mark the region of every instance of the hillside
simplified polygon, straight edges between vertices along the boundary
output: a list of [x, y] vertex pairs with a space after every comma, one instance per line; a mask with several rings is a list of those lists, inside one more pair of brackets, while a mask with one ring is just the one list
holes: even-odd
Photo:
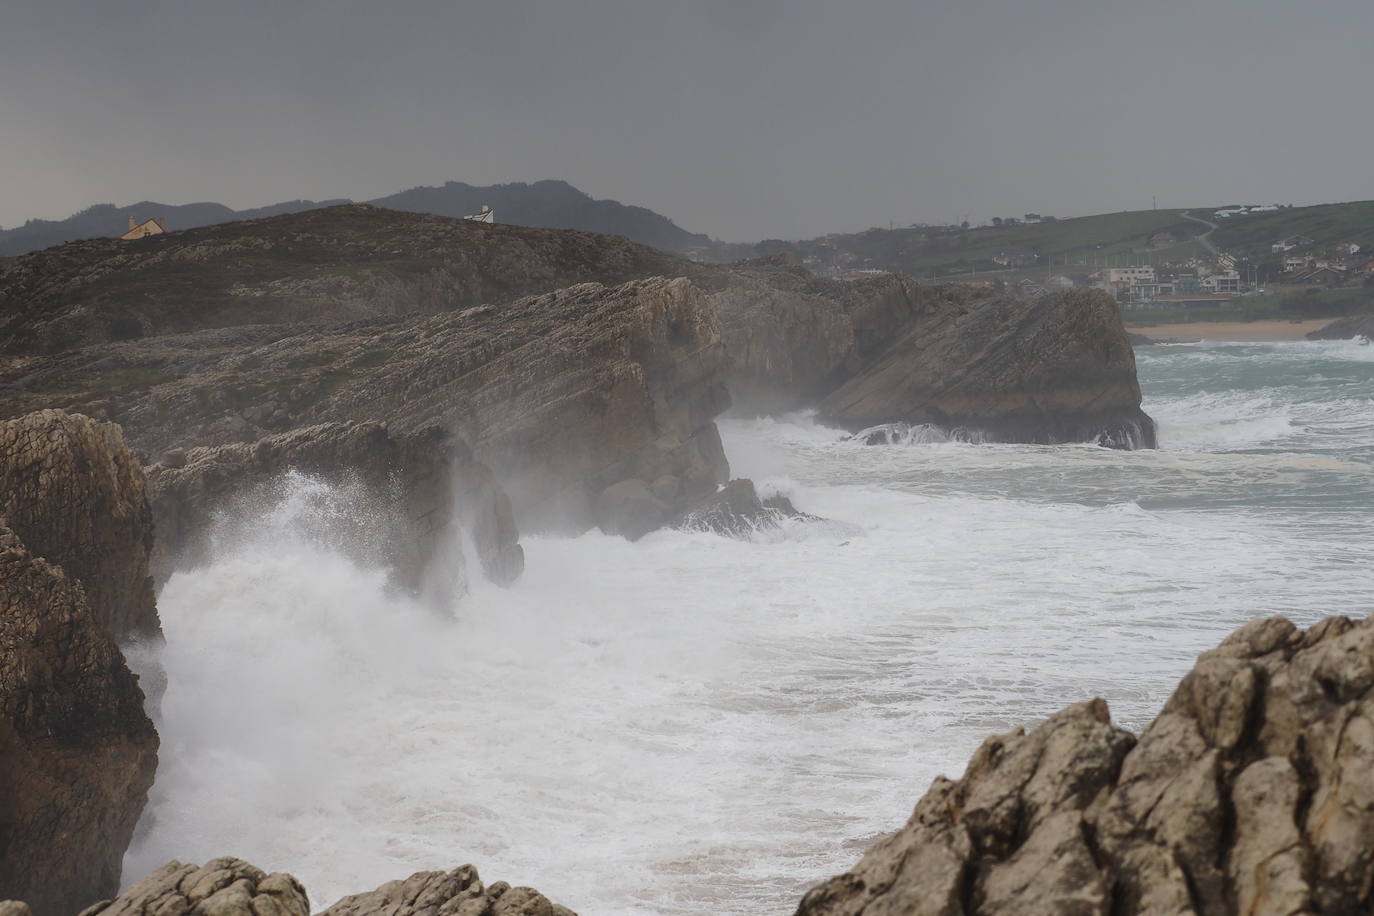
[[96, 204], [64, 220], [53, 221], [33, 219], [16, 228], [0, 231], [0, 257], [13, 256], [50, 247], [70, 241], [103, 237], [116, 237], [127, 230], [130, 216], [141, 220], [153, 217], [162, 219], [170, 232], [232, 221], [254, 219], [297, 212], [347, 202], [340, 200], [322, 201], [294, 200], [252, 209], [237, 211], [218, 203], [209, 202], [175, 205], [145, 201], [121, 207], [110, 204]]
[[1281, 209], [1275, 212], [1252, 214], [1221, 220], [1212, 220], [1219, 225], [1211, 239], [1218, 247], [1235, 255], [1261, 261], [1272, 256], [1270, 246], [1281, 239], [1298, 234], [1313, 239], [1312, 248], [1325, 248], [1345, 242], [1356, 242], [1365, 252], [1374, 249], [1374, 201], [1353, 202]]
[[664, 216], [643, 207], [625, 205], [613, 200], [597, 200], [564, 181], [544, 180], [532, 184], [518, 183], [479, 187], [453, 181], [437, 187], [419, 187], [370, 201], [374, 205], [400, 210], [462, 218], [488, 205], [495, 211], [498, 222], [525, 226], [571, 229], [623, 236], [665, 251], [675, 251], [691, 246], [709, 245], [711, 240], [705, 235], [689, 233]]
[[[1040, 274], [1053, 267], [1065, 273], [1083, 273], [1110, 264], [1183, 262], [1208, 253], [1196, 239], [1208, 227], [1190, 216], [1215, 223], [1218, 227], [1209, 239], [1218, 249], [1258, 265], [1275, 258], [1269, 246], [1287, 236], [1301, 234], [1314, 239], [1313, 250], [1353, 241], [1367, 251], [1374, 249], [1374, 202], [1352, 202], [1295, 208], [1222, 219], [1213, 218], [1214, 207], [1133, 211], [1011, 225], [974, 227], [942, 226], [877, 229], [799, 241], [769, 240], [754, 246], [734, 246], [729, 257], [750, 257], [788, 251], [814, 268], [891, 270], [905, 272], [921, 279], [946, 279], [962, 275], [1031, 268]], [[1163, 232], [1173, 239], [1156, 237]]]
[[[595, 199], [564, 181], [548, 180], [532, 183], [516, 183], [479, 187], [451, 181], [439, 187], [418, 187], [369, 201], [378, 207], [459, 218], [478, 211], [484, 204], [493, 208], [500, 223], [540, 228], [574, 229], [621, 236], [668, 252], [712, 243], [708, 236], [686, 232], [664, 216], [646, 208], [621, 204], [617, 201]], [[0, 230], [0, 258], [13, 256], [76, 240], [117, 237], [128, 228], [130, 217], [163, 219], [169, 232], [286, 214], [350, 203], [346, 198], [322, 201], [294, 200], [246, 210], [234, 210], [222, 204], [210, 202], [174, 205], [145, 200], [125, 207], [99, 203], [61, 221], [31, 220], [16, 228]]]
[[352, 204], [257, 220], [226, 223], [132, 241], [103, 238], [71, 243], [0, 262], [0, 355], [33, 355], [145, 336], [259, 324], [338, 323], [386, 315], [431, 314], [487, 303], [496, 303], [585, 281], [613, 284], [656, 274], [679, 274], [693, 265], [620, 238], [569, 231], [486, 224]]

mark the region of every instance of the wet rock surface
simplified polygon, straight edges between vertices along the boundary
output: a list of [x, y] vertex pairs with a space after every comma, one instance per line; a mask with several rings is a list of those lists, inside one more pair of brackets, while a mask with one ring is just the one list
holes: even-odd
[[855, 868], [810, 890], [797, 909], [802, 916], [826, 914], [1159, 914], [1368, 913], [1374, 887], [1374, 621], [1330, 618], [1303, 632], [1281, 617], [1248, 623], [1202, 657], [1139, 739], [1112, 724], [1102, 699], [1070, 706], [1027, 734], [1021, 730], [986, 740], [959, 781], [938, 778], [902, 829], [872, 847]]
[[0, 896], [25, 901], [37, 916], [69, 916], [86, 905], [118, 890], [122, 858], [147, 799], [157, 762], [158, 737], [144, 710], [144, 695], [119, 648], [94, 611], [81, 584], [61, 568], [32, 553], [12, 530], [0, 524]]
[[747, 538], [760, 531], [777, 530], [787, 519], [816, 520], [815, 516], [798, 511], [787, 497], [779, 495], [760, 497], [753, 481], [745, 477], [731, 481], [717, 492], [699, 501], [669, 523], [671, 527], [689, 530], [708, 531], [734, 538]]
[[1366, 340], [1374, 340], [1374, 314], [1366, 314], [1345, 317], [1334, 321], [1307, 334], [1307, 340], [1334, 340], [1362, 338]]
[[153, 545], [153, 525], [143, 472], [127, 447], [117, 426], [57, 410], [47, 410], [0, 422], [0, 517], [23, 541], [27, 549], [64, 569], [69, 577], [80, 582], [101, 626], [117, 640], [161, 637], [148, 558]]

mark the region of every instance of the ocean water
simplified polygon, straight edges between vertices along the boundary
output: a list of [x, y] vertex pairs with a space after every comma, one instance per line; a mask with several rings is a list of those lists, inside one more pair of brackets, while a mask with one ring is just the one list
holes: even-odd
[[850, 866], [876, 837], [899, 826], [937, 773], [956, 775], [984, 736], [1036, 722], [1071, 701], [1104, 696], [1119, 723], [1137, 730], [1153, 716], [1194, 657], [1243, 621], [1281, 612], [1304, 624], [1331, 613], [1366, 615], [1374, 601], [1374, 345], [1299, 343], [1177, 345], [1139, 350], [1139, 374], [1164, 447], [1130, 454], [1095, 447], [968, 444], [929, 430], [906, 445], [863, 446], [802, 416], [721, 423], [732, 467], [826, 521], [793, 523], [744, 543], [702, 533], [658, 532], [634, 544], [592, 533], [576, 539], [526, 538], [527, 575], [508, 591], [479, 582], [448, 618], [386, 593], [380, 572], [356, 567], [305, 533], [318, 527], [318, 502], [345, 499], [299, 477], [252, 527], [231, 529], [211, 567], [174, 576], [160, 598], [169, 686], [161, 708], [162, 762], [150, 806], [124, 872], [131, 881], [174, 857], [193, 862], [228, 853], [302, 878], [316, 908], [418, 870], [475, 863], [486, 880], [528, 884], [584, 914], [789, 913], [805, 888]]

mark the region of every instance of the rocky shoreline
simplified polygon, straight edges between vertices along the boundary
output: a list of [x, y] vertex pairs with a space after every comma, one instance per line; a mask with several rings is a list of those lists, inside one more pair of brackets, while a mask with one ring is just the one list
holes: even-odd
[[[1126, 448], [1154, 446], [1153, 422], [1141, 411], [1133, 357], [1115, 302], [1091, 291], [1018, 301], [958, 287], [926, 289], [899, 275], [843, 285], [777, 260], [719, 268], [681, 263], [621, 239], [474, 224], [352, 206], [155, 237], [126, 247], [97, 239], [23, 256], [0, 266], [0, 300], [9, 316], [0, 331], [0, 516], [0, 773], [20, 798], [0, 806], [0, 896], [24, 900], [37, 916], [89, 913], [307, 913], [309, 902], [297, 881], [227, 858], [200, 867], [173, 863], [118, 896], [120, 860], [146, 801], [159, 750], [141, 686], [119, 644], [161, 638], [153, 591], [174, 570], [206, 560], [215, 519], [252, 510], [254, 496], [292, 470], [358, 490], [372, 511], [344, 536], [341, 550], [388, 569], [397, 588], [451, 599], [475, 575], [509, 585], [524, 569], [520, 533], [603, 531], [634, 538], [667, 524], [740, 537], [806, 514], [731, 477], [715, 421], [728, 408], [766, 414], [806, 407], [851, 430], [882, 423], [932, 423], [977, 429], [989, 439], [1035, 442], [1086, 441]], [[483, 884], [467, 865], [452, 872], [423, 873], [336, 904], [338, 913], [568, 914], [530, 889]], [[470, 539], [480, 571], [456, 564], [452, 543]], [[853, 880], [802, 903], [841, 899]]]

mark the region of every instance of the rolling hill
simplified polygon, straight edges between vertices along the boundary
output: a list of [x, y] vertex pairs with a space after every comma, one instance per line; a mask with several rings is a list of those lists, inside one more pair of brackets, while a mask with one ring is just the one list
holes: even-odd
[[[625, 237], [666, 252], [712, 243], [708, 236], [687, 232], [664, 216], [646, 208], [593, 198], [564, 181], [548, 180], [529, 183], [522, 182], [488, 186], [474, 186], [455, 182], [433, 187], [418, 187], [367, 202], [374, 205], [396, 210], [459, 217], [476, 212], [485, 204], [494, 208], [498, 222], [537, 228], [575, 229]], [[346, 198], [321, 201], [293, 200], [241, 211], [213, 202], [173, 205], [145, 200], [127, 207], [99, 203], [61, 221], [31, 220], [18, 227], [0, 231], [0, 257], [10, 257], [74, 240], [117, 236], [127, 230], [129, 217], [163, 219], [169, 231], [280, 215], [350, 203]]]

